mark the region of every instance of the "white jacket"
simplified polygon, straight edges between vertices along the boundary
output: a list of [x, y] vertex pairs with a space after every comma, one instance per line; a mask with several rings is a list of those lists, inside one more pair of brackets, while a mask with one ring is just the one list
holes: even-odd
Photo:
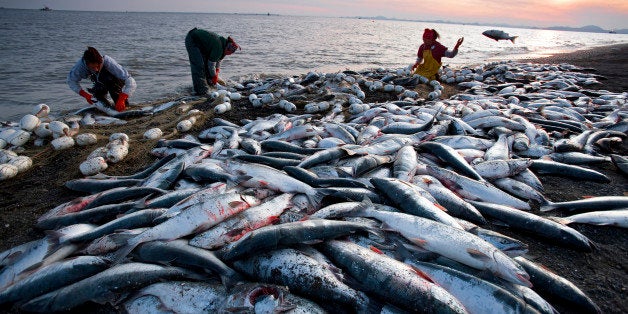
[[[103, 68], [110, 72], [114, 76], [117, 78], [125, 81], [122, 92], [130, 96], [132, 95], [136, 88], [136, 82], [127, 71], [112, 58], [104, 54], [103, 61]], [[72, 90], [78, 94], [82, 88], [79, 82], [83, 79], [85, 79], [95, 72], [88, 68], [83, 58], [80, 58], [68, 74], [67, 79], [67, 83]]]

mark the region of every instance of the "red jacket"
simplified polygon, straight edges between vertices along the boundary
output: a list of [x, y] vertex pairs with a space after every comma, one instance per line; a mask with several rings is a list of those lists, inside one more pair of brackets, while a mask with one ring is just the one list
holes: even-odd
[[[441, 60], [447, 50], [447, 47], [436, 41], [435, 41], [430, 48], [433, 58], [440, 63], [442, 63]], [[425, 49], [425, 44], [422, 44], [419, 48], [418, 53], [417, 51], [417, 56], [418, 60], [423, 58], [423, 53]]]

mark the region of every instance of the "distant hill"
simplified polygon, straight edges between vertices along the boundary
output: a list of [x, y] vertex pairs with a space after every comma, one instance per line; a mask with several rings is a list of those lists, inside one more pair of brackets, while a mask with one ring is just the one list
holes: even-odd
[[429, 22], [451, 24], [457, 24], [485, 26], [489, 26], [510, 27], [515, 28], [538, 29], [554, 30], [567, 31], [584, 32], [605, 33], [609, 33], [628, 34], [628, 29], [624, 29], [606, 30], [594, 25], [589, 25], [577, 28], [572, 27], [560, 26], [549, 27], [547, 28], [529, 26], [513, 25], [506, 24], [484, 23], [472, 22], [462, 23], [454, 21], [434, 20], [424, 20], [404, 19], [390, 18], [383, 16], [370, 16], [372, 17], [364, 16], [355, 16], [353, 17], [346, 17], [349, 18], [368, 19], [375, 20], [391, 20], [404, 21], [425, 22]]
[[[576, 28], [560, 26], [550, 27], [545, 29], [552, 30], [570, 31], [585, 32], [608, 33], [611, 32], [611, 31], [603, 29], [597, 26], [593, 25], [588, 25], [582, 27]], [[624, 34], [628, 34], [628, 29], [620, 29], [618, 30], [611, 30], [613, 31], [612, 32]]]

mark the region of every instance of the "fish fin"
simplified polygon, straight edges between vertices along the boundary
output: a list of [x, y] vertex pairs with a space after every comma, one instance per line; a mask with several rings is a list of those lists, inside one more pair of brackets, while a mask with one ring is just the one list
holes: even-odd
[[413, 239], [409, 239], [412, 243], [423, 249], [424, 249], [427, 243], [427, 240], [418, 238], [411, 238]]
[[2, 264], [7, 265], [9, 265], [14, 263], [26, 252], [22, 251], [16, 251], [18, 252], [13, 252], [7, 256], [2, 260]]
[[337, 168], [336, 170], [340, 178], [341, 177], [347, 178], [352, 177], [352, 176], [350, 172], [342, 168]]
[[235, 200], [237, 201], [232, 201], [228, 203], [228, 206], [231, 208], [239, 208], [241, 205], [246, 204], [248, 204], [244, 201], [240, 200]]
[[104, 174], [100, 172], [98, 173], [90, 176], [86, 176], [86, 178], [95, 179], [109, 179], [113, 177]]
[[573, 222], [573, 221], [566, 217], [560, 217], [550, 216], [546, 216], [545, 218], [552, 221], [559, 223], [563, 225], [567, 225]]
[[242, 237], [243, 234], [245, 234], [245, 228], [241, 227], [242, 228], [236, 228], [231, 230], [226, 233], [227, 236], [232, 237], [238, 237], [238, 238]]
[[16, 276], [16, 282], [18, 278], [23, 278], [28, 276], [34, 272], [41, 267], [44, 266], [44, 262], [42, 261], [40, 261], [26, 268]]
[[412, 271], [418, 275], [420, 277], [432, 283], [437, 284], [430, 276], [419, 269], [410, 265], [408, 265]]
[[221, 309], [221, 312], [230, 313], [248, 313], [252, 310], [249, 307], [245, 306], [240, 306], [238, 307], [234, 306], [230, 306]]
[[393, 250], [397, 248], [398, 247], [394, 244], [375, 243], [374, 243], [372, 246], [380, 250]]
[[443, 206], [437, 203], [434, 203], [435, 206], [445, 212], [448, 212], [448, 210]]
[[[61, 239], [61, 238], [63, 235], [63, 233], [57, 230], [45, 230], [44, 233], [46, 236], [46, 241], [50, 241], [50, 243], [55, 243], [53, 242], [60, 243]], [[50, 253], [49, 251], [48, 254]]]
[[498, 226], [510, 227], [511, 226], [507, 223], [501, 220], [497, 219], [492, 219], [491, 222], [492, 223]]
[[375, 241], [379, 243], [381, 243], [385, 242], [386, 238], [383, 231], [378, 228], [374, 227], [369, 227], [365, 229], [367, 232], [377, 238]]
[[374, 252], [381, 255], [384, 255], [384, 252], [374, 246], [370, 245], [372, 246], [369, 246], [369, 249]]
[[532, 282], [529, 279], [529, 275], [528, 277], [527, 273], [525, 277], [523, 274], [516, 274], [517, 280], [518, 278], [521, 284], [521, 285], [525, 286], [529, 288], [532, 288], [533, 286]]
[[428, 185], [435, 183], [432, 181], [434, 180], [432, 180], [429, 178], [425, 177], [421, 177], [421, 179], [423, 182], [424, 183]]
[[116, 300], [120, 299], [120, 295], [117, 294], [111, 291], [104, 291], [104, 292], [95, 297], [90, 300], [91, 301], [95, 302], [95, 303], [103, 305], [108, 303], [113, 304], [114, 304]]
[[510, 41], [514, 44], [515, 43], [515, 39], [519, 37], [517, 36], [512, 36], [511, 38], [510, 36]]
[[310, 245], [313, 245], [318, 244], [324, 242], [323, 240], [319, 239], [313, 239], [311, 240], [303, 241], [302, 243]]
[[475, 249], [467, 249], [467, 253], [468, 253], [473, 257], [480, 260], [490, 260], [490, 257], [482, 252], [479, 251]]
[[433, 258], [437, 254], [425, 249], [412, 244], [404, 243], [399, 241], [397, 247], [397, 254], [403, 259], [425, 260]]
[[127, 240], [127, 244], [119, 249], [114, 253], [111, 255], [112, 266], [119, 264], [124, 261], [131, 252], [140, 244], [141, 244], [141, 240], [137, 238], [139, 235]]

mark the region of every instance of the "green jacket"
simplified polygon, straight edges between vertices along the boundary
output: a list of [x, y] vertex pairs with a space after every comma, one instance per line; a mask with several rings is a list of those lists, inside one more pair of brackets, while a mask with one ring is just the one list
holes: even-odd
[[215, 33], [211, 32], [201, 29], [195, 29], [191, 31], [191, 37], [203, 55], [206, 59], [213, 62], [217, 62], [221, 60], [225, 57], [224, 51], [227, 43], [227, 39]]

